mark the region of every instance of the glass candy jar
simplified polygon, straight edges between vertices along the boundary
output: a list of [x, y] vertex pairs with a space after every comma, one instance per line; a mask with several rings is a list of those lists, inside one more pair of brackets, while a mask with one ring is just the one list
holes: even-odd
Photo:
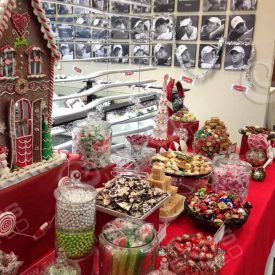
[[95, 210], [96, 190], [91, 186], [83, 184], [72, 184], [58, 187], [54, 192], [56, 200], [56, 243], [57, 249], [63, 248], [68, 258], [74, 259], [83, 257], [90, 254], [92, 251], [94, 238], [95, 220]]
[[245, 199], [248, 193], [250, 178], [252, 168], [250, 164], [244, 161], [241, 161], [238, 154], [230, 154], [229, 158], [225, 157], [217, 160], [214, 164], [213, 183], [213, 188], [215, 192], [224, 191], [228, 191], [240, 196], [241, 198]]
[[251, 149], [247, 151], [245, 155], [246, 161], [252, 165], [252, 166], [256, 167], [263, 166], [267, 160], [267, 157], [266, 150], [258, 149]]
[[80, 275], [81, 273], [80, 266], [79, 268], [78, 264], [71, 260], [68, 260], [63, 249], [62, 248], [58, 250], [57, 254], [57, 258], [55, 263], [50, 265], [44, 270], [43, 275]]
[[91, 112], [86, 120], [79, 121], [75, 123], [72, 133], [73, 149], [73, 153], [80, 154], [82, 161], [82, 167], [87, 170], [99, 168], [103, 168], [108, 165], [110, 161], [111, 147], [111, 139], [112, 133], [110, 124], [100, 119], [96, 119], [96, 115]]
[[102, 232], [99, 237], [99, 257], [100, 261], [99, 272], [100, 275], [110, 275], [123, 274], [132, 275], [136, 274], [145, 275], [154, 270], [156, 257], [158, 253], [158, 243], [157, 234], [152, 224], [145, 223], [139, 220], [133, 220], [117, 218], [104, 226]]
[[133, 135], [129, 135], [126, 137], [127, 143], [128, 141], [131, 156], [135, 158], [141, 156], [143, 148], [146, 147], [148, 138], [146, 135], [142, 134], [135, 134]]
[[160, 268], [157, 270], [155, 270], [149, 273], [148, 275], [175, 275], [177, 274], [169, 270], [169, 263], [167, 259], [167, 257], [166, 259], [165, 257], [161, 259], [160, 264]]

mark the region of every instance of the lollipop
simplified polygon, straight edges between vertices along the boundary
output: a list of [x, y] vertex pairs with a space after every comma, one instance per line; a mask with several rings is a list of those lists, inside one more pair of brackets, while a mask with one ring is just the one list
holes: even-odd
[[0, 215], [0, 237], [4, 237], [10, 235], [8, 234], [12, 233], [15, 227], [16, 223], [16, 216], [11, 212], [5, 212]]

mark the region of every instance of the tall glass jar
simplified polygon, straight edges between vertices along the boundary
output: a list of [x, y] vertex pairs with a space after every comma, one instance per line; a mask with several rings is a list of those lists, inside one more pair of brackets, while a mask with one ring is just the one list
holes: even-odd
[[248, 193], [249, 188], [250, 178], [252, 167], [249, 163], [240, 160], [238, 154], [230, 154], [229, 158], [225, 157], [217, 160], [214, 164], [214, 171], [213, 178], [214, 176], [213, 184], [213, 188], [215, 192], [224, 191], [229, 191], [235, 194], [240, 196], [241, 198], [245, 199]]
[[87, 119], [76, 122], [73, 129], [72, 133], [73, 149], [73, 153], [80, 154], [82, 161], [82, 168], [89, 170], [98, 168], [102, 168], [108, 165], [110, 161], [112, 132], [110, 124], [100, 119], [94, 114], [90, 113]]
[[157, 234], [153, 226], [153, 225], [137, 220], [122, 219], [118, 218], [109, 223], [104, 226], [99, 238], [99, 256], [100, 260], [99, 275], [133, 275], [137, 274], [141, 275], [145, 275], [154, 270], [156, 257], [158, 252], [158, 243]]
[[66, 256], [72, 259], [81, 258], [88, 255], [92, 252], [94, 238], [95, 222], [95, 210], [96, 190], [91, 186], [84, 184], [72, 184], [58, 187], [54, 192], [56, 200], [56, 243], [57, 249], [61, 248], [64, 249]]

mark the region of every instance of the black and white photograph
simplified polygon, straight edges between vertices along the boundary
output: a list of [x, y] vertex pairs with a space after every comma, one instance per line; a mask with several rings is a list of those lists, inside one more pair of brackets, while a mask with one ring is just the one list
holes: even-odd
[[[90, 3], [88, 2], [91, 0], [74, 0], [73, 2], [74, 4], [86, 7], [89, 7]], [[87, 9], [78, 7], [73, 7], [73, 13], [76, 14], [82, 14], [89, 13], [89, 11]]]
[[91, 28], [87, 26], [75, 26], [75, 33], [74, 33], [76, 38], [80, 38], [87, 39], [91, 38]]
[[[76, 24], [74, 28], [75, 28], [75, 31], [74, 36], [77, 38], [81, 38], [86, 39], [91, 38], [91, 29], [90, 25], [91, 23], [91, 19], [89, 16], [89, 14], [79, 14], [79, 16], [75, 18], [75, 22]], [[82, 25], [84, 26], [81, 26]]]
[[154, 0], [154, 12], [158, 13], [161, 12], [174, 12], [175, 4], [175, 0]]
[[95, 40], [105, 40], [108, 38], [109, 32], [107, 29], [108, 27], [108, 23], [107, 19], [101, 18], [94, 18], [92, 22], [92, 27], [93, 25], [92, 32], [92, 38]]
[[252, 47], [248, 45], [247, 46], [241, 45], [232, 45], [226, 47], [226, 51], [224, 65], [225, 70], [235, 70], [237, 71], [242, 70], [246, 70], [248, 67], [248, 61], [251, 55], [251, 53]]
[[59, 0], [59, 2], [63, 2], [65, 4], [58, 4], [57, 6], [57, 10], [59, 15], [63, 15], [72, 14], [72, 6], [68, 4], [72, 3], [72, 1], [70, 0]]
[[182, 45], [177, 44], [176, 46], [174, 62], [174, 66], [178, 67], [193, 68], [195, 67], [196, 61], [196, 44], [180, 44]]
[[183, 41], [190, 40], [197, 40], [198, 32], [198, 24], [199, 16], [179, 16], [177, 17], [176, 32], [176, 40], [185, 40]]
[[152, 61], [152, 65], [169, 66], [171, 66], [172, 58], [172, 44], [169, 44], [159, 43], [155, 45], [154, 44], [152, 50], [153, 54]]
[[150, 37], [150, 27], [151, 23], [149, 19], [136, 18], [132, 18], [131, 21], [131, 27], [132, 33], [131, 31], [131, 36], [133, 40], [148, 40]]
[[74, 34], [73, 19], [72, 17], [58, 17], [58, 22], [63, 22], [60, 24], [58, 23], [57, 25], [58, 33], [58, 37], [65, 40], [72, 39]]
[[152, 26], [154, 39], [157, 40], [172, 40], [173, 38], [173, 17], [171, 16], [163, 16], [156, 18], [153, 22]]
[[213, 69], [220, 69], [221, 67], [222, 50], [219, 51], [218, 45], [211, 45], [201, 44], [200, 46], [199, 55], [199, 59], [198, 64], [199, 68], [205, 69], [209, 69], [213, 67]]
[[253, 39], [255, 22], [255, 15], [231, 15], [230, 18], [228, 33], [228, 40], [233, 41], [241, 41], [245, 42], [252, 43]]
[[61, 59], [64, 60], [73, 60], [74, 58], [74, 44], [66, 43], [62, 43], [59, 45], [59, 49], [61, 54]]
[[239, 10], [243, 11], [248, 10], [256, 10], [257, 8], [257, 0], [231, 0], [231, 10], [236, 11], [234, 10]]
[[129, 13], [130, 9], [130, 4], [123, 3], [118, 1], [119, 2], [117, 2], [113, 0], [112, 2], [111, 0], [111, 7], [112, 7], [111, 11], [114, 13]]
[[112, 60], [111, 58], [111, 63], [124, 64], [128, 64], [129, 62], [129, 45], [127, 44], [115, 44], [111, 46], [111, 54]]
[[227, 0], [203, 0], [203, 11], [226, 11], [227, 4]]
[[112, 30], [111, 34], [111, 38], [114, 39], [129, 39], [129, 18], [125, 17], [112, 17], [111, 20], [111, 27], [116, 30]]
[[[133, 4], [135, 5], [132, 5], [132, 11], [134, 14], [141, 13], [151, 13], [151, 7], [141, 6], [137, 4]], [[145, 4], [152, 5], [152, 1], [154, 0], [141, 0], [139, 1], [135, 1], [137, 2]]]
[[220, 38], [224, 36], [225, 24], [225, 15], [215, 15], [211, 16], [202, 16], [202, 24], [200, 38], [202, 41], [206, 41], [211, 40], [211, 41], [215, 40], [219, 40]]
[[199, 11], [200, 7], [200, 0], [178, 0], [178, 4], [177, 11], [180, 12], [190, 12]]
[[[111, 46], [106, 44], [94, 44], [92, 47], [92, 57], [99, 57], [101, 58], [106, 57], [110, 57], [111, 55]], [[108, 59], [100, 59], [95, 62], [107, 62], [110, 60]]]
[[108, 11], [108, 0], [92, 0], [92, 7], [95, 9], [97, 9], [101, 11]]
[[134, 45], [133, 44], [131, 53], [132, 57], [131, 62], [132, 64], [143, 65], [149, 65], [149, 61], [150, 49], [149, 45]]
[[75, 53], [76, 59], [86, 59], [91, 58], [91, 44], [87, 43], [80, 42], [76, 42], [75, 49]]
[[45, 11], [46, 15], [55, 15], [56, 13], [56, 4], [49, 3], [43, 2], [42, 4], [43, 8]]

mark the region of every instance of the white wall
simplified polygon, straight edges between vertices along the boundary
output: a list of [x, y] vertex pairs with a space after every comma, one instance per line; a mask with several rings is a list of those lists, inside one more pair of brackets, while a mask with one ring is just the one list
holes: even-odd
[[[275, 25], [275, 0], [258, 0], [258, 7], [256, 15], [256, 23], [254, 35], [254, 42], [257, 52], [256, 64], [253, 73], [253, 77], [256, 83], [255, 87], [249, 90], [247, 95], [242, 94], [231, 91], [231, 84], [244, 84], [244, 73], [226, 71], [222, 68], [209, 77], [204, 82], [198, 83], [191, 87], [192, 90], [187, 94], [186, 100], [186, 104], [202, 123], [212, 116], [218, 116], [224, 121], [228, 128], [231, 136], [232, 141], [239, 141], [241, 136], [237, 133], [238, 129], [246, 125], [259, 125], [263, 126], [265, 124], [267, 107], [268, 96], [271, 79], [274, 57]], [[163, 75], [167, 73], [172, 77], [178, 79], [182, 76], [184, 70], [173, 67], [158, 67], [157, 71], [145, 72], [141, 74], [141, 79], [156, 79], [159, 85], [162, 82]], [[106, 69], [106, 64], [102, 64], [90, 63], [91, 64], [77, 63], [84, 68], [84, 74], [94, 71]], [[122, 80], [139, 79], [139, 74], [127, 78], [121, 75], [111, 75], [110, 80]], [[63, 63], [62, 68], [62, 72], [68, 75], [72, 74], [72, 63]], [[110, 66], [109, 64], [109, 68], [122, 67], [120, 66], [133, 67], [132, 65], [122, 65]], [[204, 71], [195, 68], [194, 73], [200, 73]], [[125, 91], [125, 89], [116, 88], [116, 91]], [[227, 15], [227, 26], [228, 24], [228, 16], [230, 12], [228, 8]], [[250, 12], [240, 12], [244, 14]]]

